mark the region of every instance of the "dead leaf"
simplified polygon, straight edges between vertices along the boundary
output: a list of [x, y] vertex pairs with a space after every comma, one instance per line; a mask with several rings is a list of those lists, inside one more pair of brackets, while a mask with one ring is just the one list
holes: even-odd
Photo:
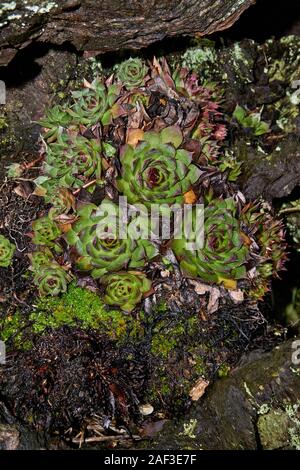
[[199, 313], [201, 320], [206, 322], [208, 319], [206, 315], [206, 312], [204, 308], [201, 308], [199, 312]]
[[190, 398], [194, 401], [198, 401], [203, 395], [204, 394], [206, 389], [210, 382], [202, 378], [199, 378], [196, 383], [192, 388], [189, 393]]
[[63, 234], [69, 231], [72, 227], [72, 223], [74, 223], [76, 219], [76, 216], [72, 215], [69, 216], [65, 214], [62, 214], [55, 218], [55, 220]]
[[192, 189], [190, 190], [184, 194], [184, 203], [187, 204], [193, 204], [197, 201], [197, 197], [194, 191]]
[[144, 135], [144, 131], [141, 129], [129, 129], [128, 133], [127, 134], [127, 143], [134, 147], [138, 144], [138, 142], [142, 140]]
[[35, 194], [33, 191], [31, 184], [28, 182], [23, 182], [14, 188], [14, 192], [19, 196], [25, 199], [27, 199], [31, 194]]
[[43, 197], [45, 196], [47, 192], [46, 189], [41, 186], [37, 186], [33, 192], [32, 194], [36, 196]]
[[207, 311], [210, 315], [211, 314], [217, 311], [219, 307], [219, 299], [221, 295], [220, 291], [218, 288], [214, 287], [212, 287], [210, 291], [209, 301], [207, 307]]
[[66, 223], [60, 224], [60, 222], [58, 225], [62, 233], [67, 233], [70, 229], [71, 231], [72, 225], [68, 223]]
[[210, 286], [199, 281], [195, 281], [197, 280], [190, 279], [189, 282], [194, 286], [195, 292], [199, 295], [203, 295], [207, 293], [208, 292], [210, 292], [211, 288]]
[[249, 247], [251, 244], [252, 243], [250, 238], [243, 232], [241, 232], [241, 238], [242, 238], [245, 245]]
[[83, 86], [86, 88], [92, 89], [90, 88], [92, 88], [92, 84], [85, 79], [83, 81]]
[[110, 168], [112, 168], [111, 163], [110, 163], [105, 159], [103, 157], [102, 162], [102, 166], [105, 171], [109, 169]]
[[235, 303], [239, 303], [243, 301], [244, 299], [244, 294], [242, 290], [238, 289], [239, 290], [234, 290], [229, 292], [230, 297], [231, 297], [234, 302]]

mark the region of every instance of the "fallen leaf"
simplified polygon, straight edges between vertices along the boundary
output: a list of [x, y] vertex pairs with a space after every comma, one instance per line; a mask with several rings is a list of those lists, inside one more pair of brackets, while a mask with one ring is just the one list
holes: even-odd
[[13, 191], [19, 196], [25, 199], [27, 199], [32, 193], [33, 195], [33, 189], [31, 184], [27, 182], [22, 182], [22, 183], [15, 187]]
[[201, 308], [199, 314], [202, 321], [207, 321], [208, 319], [206, 315], [206, 312], [204, 308]]
[[74, 223], [76, 219], [76, 216], [72, 215], [69, 216], [65, 214], [62, 214], [55, 218], [55, 220], [56, 222], [63, 233], [65, 233], [69, 231], [72, 227], [72, 223]]
[[90, 88], [92, 88], [92, 84], [85, 79], [83, 81], [83, 86], [86, 88], [92, 89]]
[[189, 393], [190, 398], [194, 401], [196, 401], [203, 396], [208, 385], [209, 385], [209, 381], [206, 380], [202, 378], [199, 378], [196, 383], [192, 388]]
[[211, 287], [206, 284], [202, 283], [202, 282], [191, 279], [188, 281], [194, 286], [195, 292], [199, 295], [203, 295], [207, 293], [208, 292], [210, 292], [211, 288]]
[[192, 189], [190, 190], [184, 194], [184, 203], [187, 204], [193, 204], [197, 201], [197, 197], [194, 191]]
[[44, 197], [45, 196], [47, 192], [46, 189], [41, 186], [37, 186], [34, 191], [33, 194], [33, 195], [41, 197]]
[[110, 167], [111, 169], [111, 163], [110, 163], [105, 159], [103, 157], [102, 162], [102, 166], [105, 171], [109, 169]]
[[244, 299], [244, 294], [242, 290], [238, 289], [239, 290], [234, 290], [229, 292], [229, 294], [232, 299], [235, 303], [239, 303], [243, 301]]
[[211, 314], [217, 311], [219, 307], [219, 299], [221, 295], [220, 291], [218, 288], [214, 287], [212, 287], [210, 291], [209, 301], [207, 307], [207, 311], [210, 315]]
[[243, 232], [241, 232], [241, 236], [245, 245], [248, 246], [252, 245], [250, 244], [252, 243], [250, 238]]
[[127, 143], [133, 146], [134, 147], [136, 147], [137, 143], [141, 140], [142, 140], [144, 135], [144, 131], [141, 129], [131, 129], [128, 131], [127, 138]]

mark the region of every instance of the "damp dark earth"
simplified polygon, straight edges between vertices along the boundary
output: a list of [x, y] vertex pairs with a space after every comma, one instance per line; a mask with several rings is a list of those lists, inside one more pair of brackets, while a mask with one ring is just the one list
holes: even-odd
[[1, 3], [0, 9], [0, 449], [195, 450], [300, 450], [300, 8], [291, 1], [286, 2], [286, 17], [276, 5], [270, 21], [270, 1], [244, 1], [155, 2], [103, 2], [103, 18], [99, 20], [99, 2], [57, 2], [29, 1]]

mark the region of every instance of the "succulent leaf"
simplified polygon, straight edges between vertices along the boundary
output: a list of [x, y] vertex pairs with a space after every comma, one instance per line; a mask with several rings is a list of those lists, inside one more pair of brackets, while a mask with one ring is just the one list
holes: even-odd
[[63, 130], [67, 128], [71, 122], [71, 117], [63, 107], [58, 105], [51, 108], [46, 111], [46, 116], [41, 120], [39, 122], [40, 125], [47, 129], [47, 131], [44, 136], [45, 141], [52, 141], [56, 140], [63, 131]]
[[28, 255], [30, 259], [31, 263], [32, 270], [34, 271], [39, 270], [43, 267], [51, 264], [54, 260], [53, 255], [50, 250], [46, 247], [45, 246], [43, 250], [41, 247], [41, 249], [32, 253]]
[[44, 175], [42, 181], [40, 178], [34, 181], [46, 190], [47, 196], [52, 202], [53, 196], [57, 191], [57, 188], [80, 188], [91, 178], [100, 179], [102, 166], [101, 157], [101, 145], [95, 140], [89, 140], [82, 136], [70, 137], [66, 134], [62, 134], [56, 142], [47, 146], [46, 159], [43, 169]]

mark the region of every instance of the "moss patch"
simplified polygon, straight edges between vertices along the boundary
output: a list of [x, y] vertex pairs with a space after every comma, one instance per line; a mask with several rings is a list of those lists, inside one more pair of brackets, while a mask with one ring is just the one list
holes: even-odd
[[24, 340], [23, 335], [25, 328], [26, 330], [27, 323], [24, 317], [21, 313], [17, 311], [14, 315], [10, 315], [0, 320], [0, 340], [6, 343], [11, 342], [15, 347], [23, 349], [23, 350], [30, 349], [32, 343], [28, 340]]
[[86, 289], [70, 284], [68, 292], [60, 297], [40, 299], [36, 305], [35, 309], [30, 316], [30, 320], [34, 323], [32, 327], [35, 333], [41, 333], [48, 327], [57, 328], [64, 325], [75, 326], [79, 326], [84, 329], [89, 329], [100, 330], [114, 340], [121, 341], [128, 336], [137, 336], [141, 333], [141, 329], [139, 321], [128, 315], [118, 310], [111, 310], [106, 306], [98, 295]]
[[287, 404], [284, 410], [280, 409], [274, 409], [259, 417], [257, 425], [262, 445], [264, 449], [270, 450], [284, 448], [292, 448], [300, 451], [300, 417], [299, 410], [300, 406], [297, 402], [296, 404]]

